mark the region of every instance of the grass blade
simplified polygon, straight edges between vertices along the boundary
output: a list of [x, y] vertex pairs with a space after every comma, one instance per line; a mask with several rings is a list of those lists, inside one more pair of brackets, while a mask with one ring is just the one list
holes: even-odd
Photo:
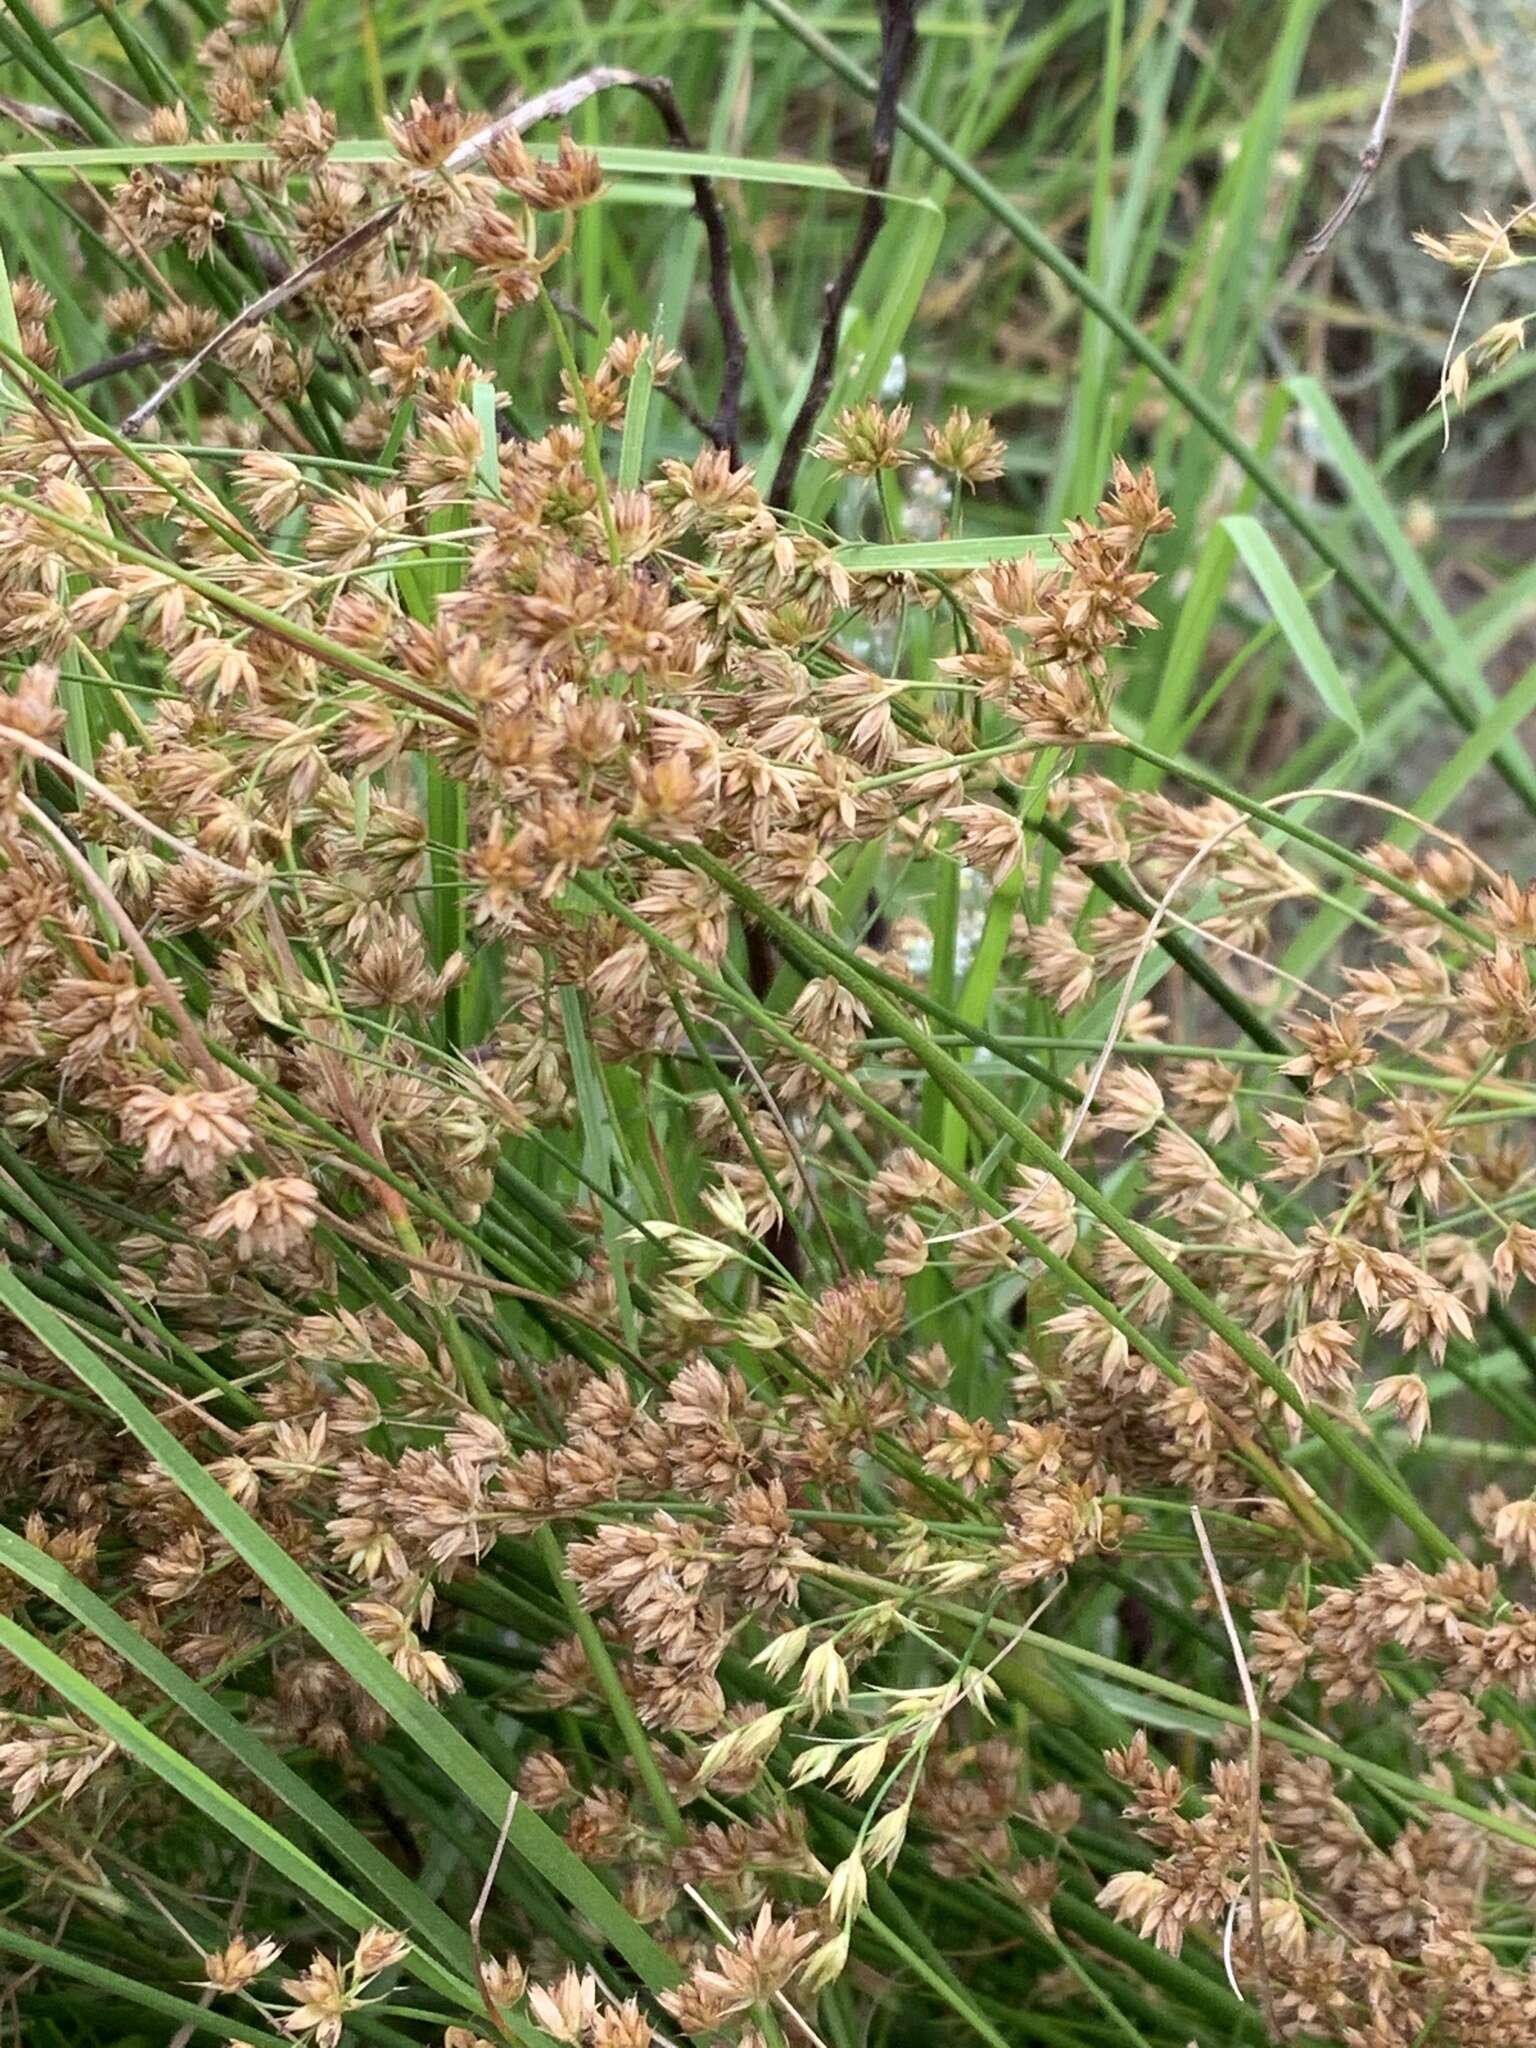
[[1276, 623], [1324, 707], [1348, 727], [1358, 741], [1364, 736], [1356, 705], [1327, 644], [1278, 549], [1265, 529], [1251, 516], [1233, 514], [1221, 522], [1269, 608]]
[[[314, 1640], [357, 1681], [494, 1826], [501, 1827], [514, 1790], [433, 1705], [419, 1694], [303, 1569], [212, 1478], [128, 1387], [119, 1374], [7, 1267], [0, 1267], [0, 1303], [107, 1405]], [[540, 1817], [518, 1802], [507, 1835], [509, 1850], [526, 1859], [569, 1904], [588, 1918], [652, 1989], [677, 1982], [677, 1966]]]
[[1048, 534], [977, 535], [954, 539], [884, 543], [844, 542], [836, 550], [840, 563], [851, 571], [873, 574], [928, 571], [957, 573], [984, 568], [995, 563], [1030, 558], [1048, 560], [1054, 552], [1055, 536]]
[[159, 2016], [178, 2027], [255, 2048], [292, 2048], [292, 2040], [168, 1993], [94, 1963], [75, 1952], [33, 1939], [0, 1923], [0, 1952], [12, 1954], [30, 1965], [62, 1975]]
[[[8, 1617], [0, 1616], [0, 1644], [71, 1708], [95, 1724], [125, 1752], [154, 1773], [198, 1811], [248, 1849], [349, 1930], [359, 1934], [375, 1921], [373, 1912], [261, 1816], [174, 1749], [130, 1712]], [[476, 2010], [480, 2000], [470, 1984], [455, 1978], [421, 1951], [413, 1949], [403, 1966], [430, 1988], [446, 1993], [468, 2010]]]
[[314, 1840], [335, 1852], [374, 1888], [396, 1916], [396, 1924], [417, 1936], [430, 1935], [439, 1953], [461, 1972], [472, 1971], [472, 1960], [464, 1933], [444, 1911], [224, 1706], [56, 1560], [16, 1533], [0, 1526], [0, 1564], [77, 1619], [162, 1692], [171, 1703], [214, 1738], [240, 1766], [301, 1820]]

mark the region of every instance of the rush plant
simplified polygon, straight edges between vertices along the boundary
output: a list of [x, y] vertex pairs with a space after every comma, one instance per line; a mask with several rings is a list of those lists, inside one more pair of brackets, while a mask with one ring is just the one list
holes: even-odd
[[[5, 44], [55, 110], [23, 171], [74, 224], [6, 281], [0, 392], [0, 2036], [33, 2044], [242, 2043], [889, 2048], [916, 2041], [1504, 2048], [1536, 2031], [1536, 1496], [1535, 885], [1435, 818], [1484, 769], [1518, 809], [1536, 789], [1518, 731], [1530, 679], [1496, 700], [1477, 663], [1515, 599], [1453, 620], [1331, 400], [1305, 378], [1288, 389], [1425, 619], [1404, 625], [1355, 551], [1188, 369], [1228, 315], [1169, 358], [1128, 311], [1134, 240], [1108, 201], [1126, 10], [1112, 5], [1089, 270], [1045, 244], [1089, 315], [1059, 477], [1018, 519], [1019, 458], [975, 391], [921, 410], [892, 369], [927, 275], [902, 272], [959, 184], [1007, 244], [1039, 255], [1040, 230], [922, 114], [924, 24], [886, 0], [873, 76], [774, 0], [778, 59], [827, 59], [874, 102], [864, 187], [802, 163], [799, 186], [856, 200], [784, 391], [728, 186], [773, 168], [690, 134], [686, 93], [569, 32], [577, 64], [498, 115], [415, 89], [368, 142], [300, 86], [286, 24], [261, 0], [204, 22], [195, 106], [153, 25], [109, 16], [144, 107], [90, 91], [17, 0]], [[1204, 744], [1204, 720], [1250, 662], [1278, 656], [1307, 692], [1307, 735], [1279, 773]], [[671, 299], [631, 325], [602, 290], [641, 262], [612, 223], [641, 191], [672, 208]], [[1417, 809], [1368, 784], [1371, 705], [1456, 736]], [[1320, 605], [1322, 565], [1386, 650], [1360, 686]], [[1282, 29], [1250, 143], [1274, 146], [1312, 10]], [[1206, 646], [1239, 562], [1267, 616], [1224, 669]], [[109, 353], [79, 362], [69, 265], [91, 284]], [[1268, 160], [1237, 159], [1228, 231], [1258, 207]], [[1167, 117], [1177, 53], [1152, 27], [1140, 52]], [[1143, 430], [1149, 378], [1205, 437]], [[1248, 473], [1220, 508], [1211, 435]], [[940, 184], [896, 175], [903, 135]]]

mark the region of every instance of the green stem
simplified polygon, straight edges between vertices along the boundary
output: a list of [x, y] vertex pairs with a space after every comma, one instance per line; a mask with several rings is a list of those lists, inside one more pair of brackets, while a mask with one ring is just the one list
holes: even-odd
[[[1536, 1828], [1500, 1809], [1481, 1809], [1428, 1781], [1412, 1778], [1307, 1731], [1265, 1719], [1260, 1723], [1262, 1736], [1297, 1753], [1322, 1759], [1336, 1770], [1359, 1777], [1413, 1809], [1422, 1804], [1453, 1815], [1496, 1836], [1536, 1850]], [[986, 1629], [995, 1639], [1037, 1647], [1046, 1656], [1079, 1666], [1132, 1691], [1149, 1694], [1229, 1726], [1249, 1726], [1245, 1707], [1217, 1699], [1138, 1666], [1128, 1665], [1079, 1644], [1006, 1620], [993, 1620]], [[820, 1560], [814, 1564], [815, 1575], [926, 1607], [970, 1628], [977, 1624], [977, 1612], [940, 1596]], [[1006, 1663], [998, 1670], [1007, 1679]]]
[[[1339, 1422], [1303, 1399], [1292, 1380], [1240, 1322], [1226, 1312], [1164, 1254], [1154, 1237], [1131, 1219], [960, 1063], [911, 1023], [905, 1012], [864, 977], [859, 964], [767, 903], [730, 868], [700, 847], [673, 847], [671, 858], [706, 873], [758, 919], [774, 938], [819, 960], [819, 971], [834, 971], [858, 995], [873, 1019], [900, 1038], [927, 1072], [939, 1079], [956, 1103], [987, 1119], [1012, 1141], [1026, 1160], [1049, 1174], [1228, 1345], [1249, 1369], [1318, 1435], [1385, 1505], [1402, 1518], [1438, 1563], [1457, 1555], [1454, 1547], [1396, 1476], [1378, 1465]], [[1014, 1226], [1035, 1256], [1045, 1259], [1049, 1249], [1020, 1222]], [[1087, 1285], [1066, 1262], [1050, 1258], [1085, 1298]], [[625, 834], [651, 851], [654, 843], [631, 831]], [[1149, 1339], [1136, 1340], [1145, 1351]]]
[[535, 1536], [535, 1547], [559, 1594], [595, 1678], [669, 1840], [678, 1845], [686, 1840], [687, 1828], [679, 1808], [661, 1772], [650, 1741], [621, 1682], [611, 1656], [590, 1613], [585, 1608], [567, 1570], [564, 1553], [552, 1527], [547, 1524]]
[[932, 1966], [879, 1916], [866, 1908], [860, 1923], [874, 1933], [884, 1946], [924, 1983], [981, 2038], [989, 2043], [989, 2048], [1012, 2048], [1007, 2040], [975, 2006], [958, 1983]]
[[[1187, 1375], [1163, 1347], [975, 1180], [947, 1165], [940, 1150], [892, 1110], [811, 1049], [748, 992], [736, 990], [638, 916], [606, 885], [583, 873], [579, 885], [615, 917], [685, 969], [701, 985], [734, 1004], [879, 1125], [891, 1131], [926, 1160], [943, 1168], [955, 1185], [990, 1215], [999, 1218], [1026, 1249], [1178, 1385], [1187, 1384]], [[1327, 1548], [1335, 1549], [1334, 1531], [1363, 1556], [1374, 1559], [1374, 1550], [1326, 1503], [1301, 1497], [1286, 1474], [1254, 1444], [1246, 1440], [1237, 1452], [1242, 1461], [1285, 1499], [1299, 1523]], [[788, 952], [810, 937], [746, 889]], [[846, 972], [843, 979], [869, 1003], [879, 998], [862, 977]], [[745, 890], [733, 873], [711, 860], [707, 872], [729, 876], [728, 886]], [[710, 860], [696, 849], [674, 848], [674, 858]], [[901, 1019], [904, 1039], [919, 1036]], [[842, 960], [834, 953], [830, 955], [836, 972], [843, 973]], [[642, 835], [627, 831], [628, 836], [648, 846]], [[1261, 1353], [1271, 1374], [1279, 1371]], [[1292, 1406], [1301, 1398], [1291, 1389]]]

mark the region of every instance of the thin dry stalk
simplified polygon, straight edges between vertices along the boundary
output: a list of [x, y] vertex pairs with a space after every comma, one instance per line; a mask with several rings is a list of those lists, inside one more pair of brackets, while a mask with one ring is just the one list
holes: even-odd
[[1395, 105], [1407, 63], [1417, 0], [1399, 0], [1399, 16], [1391, 61], [1383, 96], [1370, 134], [1359, 156], [1357, 173], [1335, 211], [1303, 247], [1307, 257], [1315, 258], [1324, 252], [1363, 201], [1383, 158]]
[[1230, 1645], [1248, 1720], [1249, 1836], [1249, 1890], [1250, 1912], [1261, 2001], [1267, 2027], [1273, 2039], [1281, 2039], [1266, 1952], [1263, 1922], [1263, 1887], [1264, 1853], [1260, 1787], [1262, 1723], [1258, 1701], [1220, 1571], [1198, 1503], [1191, 1503], [1190, 1515], [1220, 1617]]
[[74, 761], [35, 736], [0, 720], [0, 730], [7, 746], [14, 746], [35, 759], [44, 761], [146, 835], [181, 858], [198, 859], [227, 879], [249, 886], [255, 878], [250, 871], [238, 869], [165, 831]]
[[94, 904], [107, 916], [171, 1019], [189, 1062], [216, 1089], [224, 1086], [225, 1074], [206, 1046], [189, 1010], [121, 903], [69, 837], [42, 808], [22, 793], [15, 798], [19, 809], [61, 854]]
[[[771, 2003], [791, 2022], [812, 2048], [828, 2048], [823, 2039], [783, 1992], [776, 1992]], [[682, 1888], [713, 1927], [734, 1946], [739, 1946], [739, 1938], [696, 1886], [689, 1884]]]
[[[403, 196], [380, 208], [246, 306], [194, 353], [185, 358], [165, 381], [123, 420], [122, 431], [131, 436], [142, 430], [170, 398], [238, 335], [258, 325], [301, 293], [310, 284], [368, 247], [388, 230], [406, 207]], [[446, 157], [438, 172], [420, 172], [414, 182], [419, 189], [439, 175], [450, 176], [473, 167], [500, 136], [523, 133], [543, 120], [561, 118], [598, 92], [612, 86], [635, 84], [637, 74], [611, 67], [597, 67], [530, 100], [467, 137]]]
[[822, 322], [810, 383], [789, 431], [769, 493], [770, 503], [783, 508], [789, 504], [805, 449], [832, 384], [842, 316], [884, 220], [900, 96], [915, 45], [917, 0], [881, 0], [881, 48], [866, 195], [853, 241], [843, 265], [825, 289]]
[[[1443, 355], [1438, 395], [1443, 427], [1442, 449], [1449, 449], [1451, 430], [1450, 419], [1451, 373], [1458, 341], [1477, 288], [1499, 244], [1491, 239], [1469, 278]], [[1518, 208], [1501, 223], [1501, 234], [1505, 237], [1536, 211], [1536, 198]]]
[[509, 1792], [507, 1805], [477, 1901], [468, 1923], [468, 1931], [478, 1988], [487, 2014], [498, 2034], [504, 2039], [513, 2039], [487, 1987], [481, 1936], [483, 1920], [506, 1848], [519, 1797], [515, 1788]]

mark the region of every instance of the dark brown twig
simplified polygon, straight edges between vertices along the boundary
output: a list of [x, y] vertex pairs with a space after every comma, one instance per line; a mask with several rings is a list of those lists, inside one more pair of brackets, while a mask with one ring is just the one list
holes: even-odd
[[293, 38], [305, 0], [288, 0], [284, 13], [282, 32], [277, 46], [280, 53], [286, 52]]
[[667, 384], [659, 388], [658, 395], [667, 401], [707, 440], [718, 446], [726, 447], [735, 461], [737, 452], [733, 441], [720, 439], [719, 414], [711, 421], [684, 395], [671, 389]]
[[1304, 254], [1311, 259], [1323, 253], [1360, 205], [1383, 159], [1393, 111], [1407, 63], [1417, 0], [1399, 0], [1399, 17], [1389, 73], [1379, 110], [1366, 144], [1360, 153], [1356, 175], [1334, 212], [1304, 246]]
[[[710, 441], [728, 451], [733, 463], [739, 460], [739, 411], [746, 361], [746, 338], [734, 305], [729, 232], [710, 179], [701, 175], [690, 175], [695, 210], [704, 230], [709, 255], [710, 293], [721, 335], [723, 364], [719, 402], [713, 420], [701, 424]], [[687, 152], [694, 148], [669, 81], [661, 77], [635, 78], [634, 88], [649, 100], [660, 117], [674, 146]]]
[[[55, 107], [0, 94], [0, 113], [30, 131], [52, 136], [73, 143], [88, 144], [92, 139], [73, 116]], [[91, 88], [95, 105], [116, 124], [127, 129], [137, 129], [149, 119], [150, 109], [113, 81], [83, 66], [72, 67]]]
[[154, 342], [141, 342], [79, 370], [60, 380], [64, 390], [76, 391], [148, 364], [157, 364], [169, 359], [173, 352]]
[[885, 192], [889, 183], [900, 94], [914, 49], [917, 0], [880, 0], [882, 38], [866, 195], [854, 239], [842, 267], [825, 289], [822, 326], [809, 388], [789, 431], [770, 490], [771, 504], [787, 507], [808, 440], [832, 384], [840, 325], [847, 303], [885, 218]]

